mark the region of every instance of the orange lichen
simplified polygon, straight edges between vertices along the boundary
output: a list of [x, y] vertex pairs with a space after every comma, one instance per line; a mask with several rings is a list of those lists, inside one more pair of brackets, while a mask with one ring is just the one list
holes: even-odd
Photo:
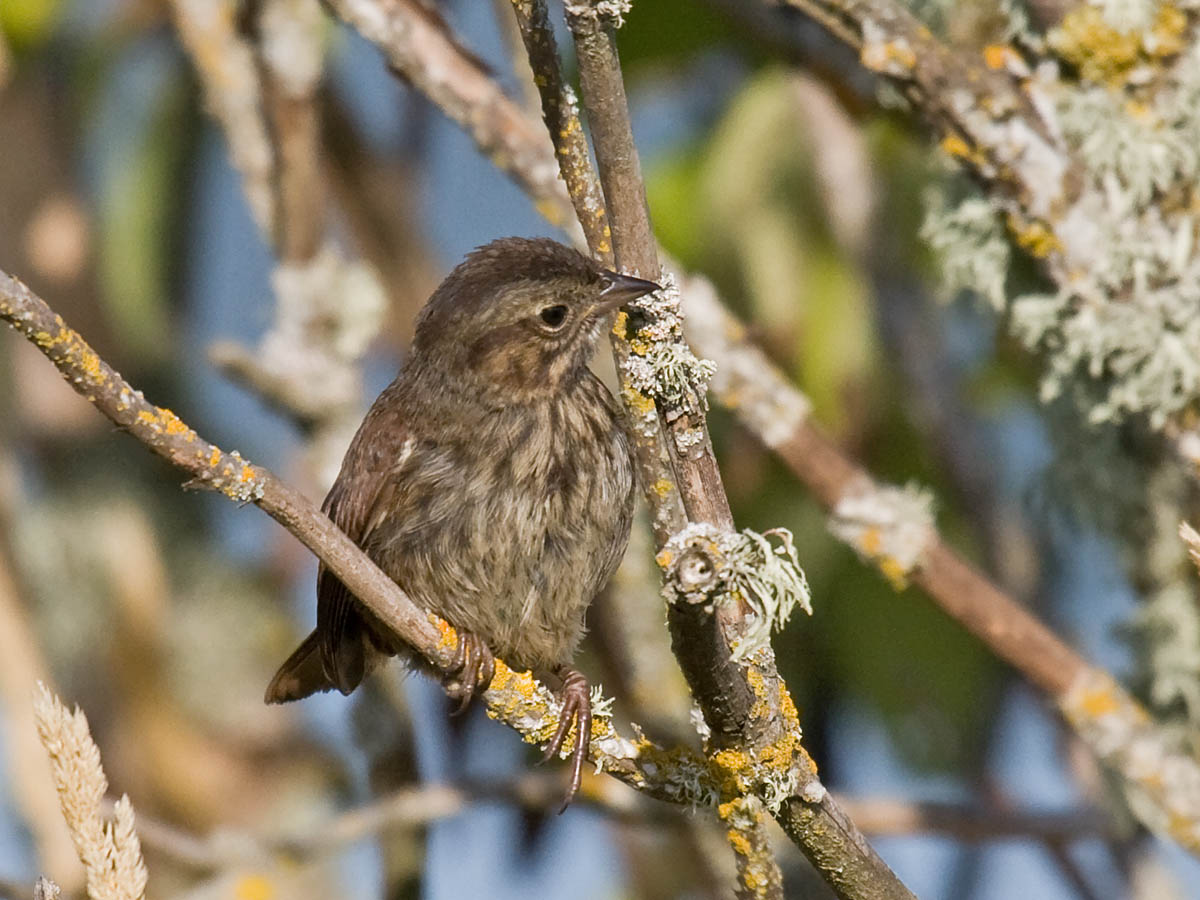
[[753, 849], [750, 842], [742, 832], [731, 828], [726, 833], [727, 840], [734, 852], [744, 857], [748, 857]]
[[990, 44], [985, 47], [983, 51], [983, 59], [988, 68], [995, 70], [1003, 70], [1011, 56], [1015, 56], [1015, 53], [1007, 45], [999, 44]]
[[1013, 228], [1013, 232], [1018, 244], [1036, 258], [1043, 259], [1051, 254], [1062, 250], [1062, 243], [1049, 227], [1040, 222], [1034, 222], [1024, 228]]
[[1117, 700], [1109, 691], [1101, 689], [1088, 691], [1079, 701], [1079, 709], [1087, 715], [1094, 718], [1115, 712], [1120, 708]]
[[438, 650], [450, 650], [456, 648], [458, 644], [458, 637], [456, 631], [449, 623], [437, 616], [432, 614], [428, 617], [439, 633]]
[[238, 900], [271, 900], [275, 895], [274, 887], [265, 876], [255, 874], [242, 876], [237, 882], [235, 888], [235, 895]]
[[882, 546], [882, 534], [879, 528], [875, 526], [871, 526], [864, 530], [860, 539], [859, 544], [862, 552], [873, 558], [881, 552]]

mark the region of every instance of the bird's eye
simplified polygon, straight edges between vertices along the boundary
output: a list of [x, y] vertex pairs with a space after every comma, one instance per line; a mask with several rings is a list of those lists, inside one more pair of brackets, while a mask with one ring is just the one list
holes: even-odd
[[551, 328], [557, 329], [562, 326], [566, 319], [568, 310], [566, 306], [562, 305], [554, 305], [542, 309], [539, 314], [539, 317], [543, 323]]

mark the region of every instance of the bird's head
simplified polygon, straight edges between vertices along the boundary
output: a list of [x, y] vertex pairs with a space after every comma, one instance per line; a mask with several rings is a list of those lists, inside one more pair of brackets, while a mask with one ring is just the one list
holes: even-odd
[[609, 271], [579, 252], [548, 239], [501, 238], [472, 252], [439, 286], [418, 317], [413, 345], [413, 362], [426, 369], [450, 370], [489, 400], [499, 402], [527, 402], [559, 392], [580, 377], [594, 352], [602, 324], [618, 307], [659, 288], [653, 282]]

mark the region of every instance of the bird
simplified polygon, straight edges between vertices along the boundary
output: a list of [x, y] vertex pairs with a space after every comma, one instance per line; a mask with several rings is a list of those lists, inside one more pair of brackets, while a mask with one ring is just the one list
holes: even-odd
[[[553, 240], [508, 237], [474, 249], [438, 286], [417, 317], [411, 348], [394, 381], [374, 401], [352, 440], [322, 509], [419, 606], [446, 619], [460, 634], [454, 669], [440, 675], [461, 712], [492, 681], [497, 656], [512, 668], [558, 679], [562, 711], [544, 759], [558, 755], [573, 724], [577, 731], [565, 808], [579, 789], [591, 731], [590, 684], [570, 663], [586, 629], [584, 613], [615, 571], [626, 549], [633, 516], [636, 481], [631, 445], [615, 398], [588, 367], [600, 335], [613, 312], [661, 288], [652, 281], [606, 269], [596, 261]], [[334, 688], [347, 695], [387, 656], [401, 656], [420, 669], [416, 654], [377, 620], [329, 569], [317, 570], [317, 626], [280, 668], [266, 691], [267, 703], [284, 703]]]

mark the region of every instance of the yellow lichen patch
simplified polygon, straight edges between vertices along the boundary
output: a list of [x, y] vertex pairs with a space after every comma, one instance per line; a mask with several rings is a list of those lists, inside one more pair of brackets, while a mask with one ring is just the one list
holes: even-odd
[[1155, 22], [1151, 29], [1151, 39], [1145, 42], [1147, 52], [1153, 56], [1162, 57], [1175, 56], [1185, 48], [1185, 33], [1188, 23], [1187, 15], [1173, 4], [1165, 3], [1159, 7]]
[[895, 591], [903, 591], [908, 585], [907, 571], [903, 564], [893, 557], [884, 555], [876, 560], [877, 567]]
[[1121, 31], [1109, 24], [1098, 6], [1084, 4], [1078, 6], [1066, 15], [1059, 26], [1048, 34], [1050, 45], [1062, 58], [1076, 66], [1084, 79], [1116, 86], [1123, 84], [1132, 69], [1141, 63], [1176, 55], [1184, 48], [1187, 16], [1173, 5], [1165, 2], [1159, 6], [1154, 23], [1147, 32]]
[[948, 134], [940, 143], [941, 148], [950, 155], [960, 158], [968, 158], [971, 154], [971, 148], [964, 139], [955, 134]]
[[627, 383], [624, 383], [622, 387], [622, 394], [627, 403], [637, 414], [645, 416], [654, 413], [655, 409], [654, 401], [649, 397]]
[[454, 628], [447, 622], [439, 617], [434, 615], [430, 615], [430, 620], [439, 633], [438, 650], [450, 650], [456, 648], [458, 644], [458, 637]]
[[1036, 258], [1043, 259], [1051, 254], [1062, 250], [1061, 242], [1051, 229], [1041, 222], [1035, 222], [1024, 228], [1012, 228], [1018, 244]]
[[652, 489], [657, 496], [664, 499], [668, 496], [674, 488], [673, 483], [668, 479], [664, 477], [657, 480], [653, 486]]
[[238, 900], [271, 900], [275, 895], [274, 887], [265, 876], [254, 874], [256, 875], [246, 875], [239, 878], [235, 886], [235, 895]]
[[209, 458], [209, 465], [214, 468], [219, 465], [221, 458], [221, 452], [219, 448], [214, 445]]
[[622, 310], [617, 312], [612, 330], [613, 335], [622, 340], [626, 340], [627, 334], [628, 314]]
[[880, 553], [882, 546], [882, 535], [880, 529], [876, 526], [870, 526], [863, 531], [859, 541], [859, 545], [862, 552], [870, 557], [874, 558]]
[[80, 354], [79, 363], [79, 367], [88, 381], [94, 383], [103, 381], [102, 365], [99, 356], [89, 348], [84, 348]]
[[140, 410], [137, 415], [138, 422], [149, 427], [158, 434], [164, 434], [172, 436], [185, 436], [188, 441], [195, 439], [195, 433], [170, 410], [156, 407], [153, 411], [147, 410]]
[[734, 852], [744, 857], [748, 857], [752, 849], [750, 842], [742, 832], [731, 828], [726, 833], [727, 840]]
[[1090, 717], [1095, 718], [1115, 712], [1120, 708], [1116, 698], [1107, 690], [1100, 689], [1088, 691], [1080, 698], [1079, 705], [1080, 711]]
[[1009, 59], [1016, 56], [1015, 52], [1009, 47], [1003, 44], [990, 44], [985, 47], [983, 51], [983, 59], [988, 68], [995, 70], [1000, 70], [1004, 69]]
[[1168, 813], [1167, 824], [1167, 832], [1184, 847], [1194, 852], [1200, 848], [1200, 839], [1197, 834], [1197, 821], [1191, 816], [1172, 810]]
[[755, 701], [751, 709], [751, 716], [759, 720], [766, 719], [771, 713], [767, 687], [761, 670], [756, 667], [751, 667], [747, 673], [747, 680], [755, 696]]
[[663, 549], [655, 556], [655, 560], [659, 567], [665, 570], [665, 569], [669, 568], [674, 559], [673, 553], [667, 549]]
[[552, 225], [559, 226], [563, 224], [564, 220], [558, 205], [548, 200], [538, 200], [535, 204], [535, 208], [540, 215], [544, 218]]

